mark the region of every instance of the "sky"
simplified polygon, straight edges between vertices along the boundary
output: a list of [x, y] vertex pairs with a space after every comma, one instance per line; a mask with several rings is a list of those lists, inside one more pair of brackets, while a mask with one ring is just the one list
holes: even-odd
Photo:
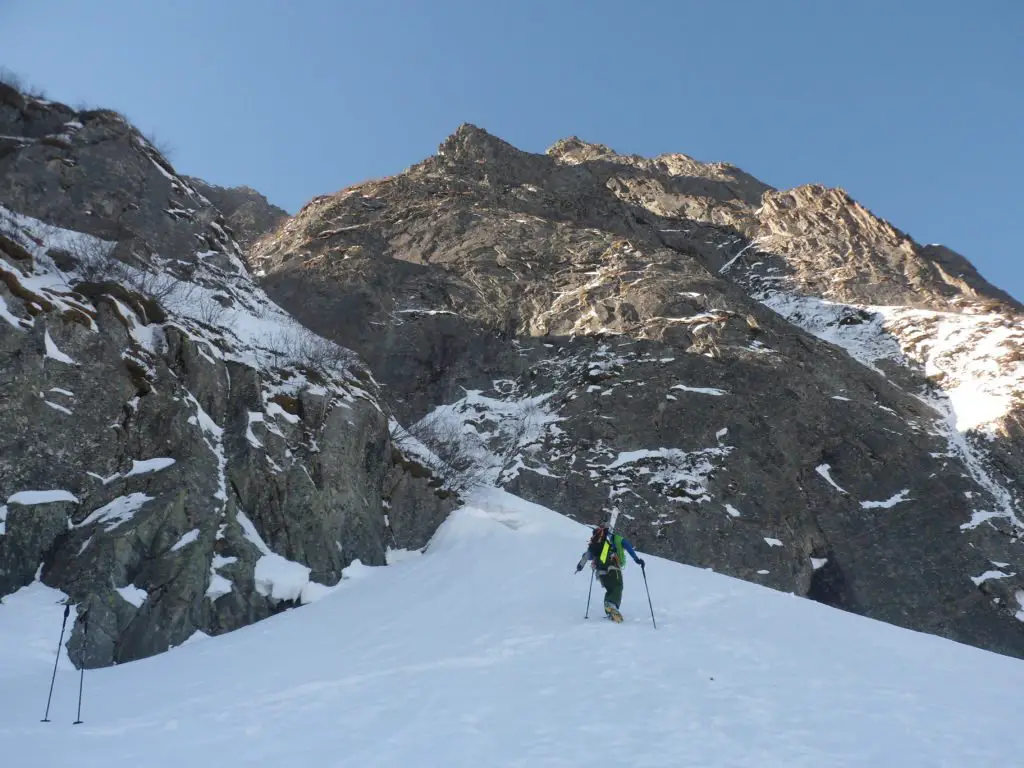
[[169, 147], [177, 170], [223, 185], [249, 185], [292, 213], [311, 198], [364, 180], [392, 175], [425, 158], [463, 122], [471, 122], [526, 150], [539, 152], [570, 134], [642, 156], [679, 151], [700, 160], [730, 162], [779, 189], [812, 182], [845, 188], [858, 201], [922, 243], [942, 243], [966, 255], [989, 280], [1024, 301], [1024, 4], [1016, 0], [903, 0], [724, 2], [685, 0], [528, 0], [495, 2], [462, 0], [180, 0], [172, 3], [128, 0], [0, 0], [0, 28], [5, 30], [0, 66], [17, 73], [55, 100], [117, 109]]

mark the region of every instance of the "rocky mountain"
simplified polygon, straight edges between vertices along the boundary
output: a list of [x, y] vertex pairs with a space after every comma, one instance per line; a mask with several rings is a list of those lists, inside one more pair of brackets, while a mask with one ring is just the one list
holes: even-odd
[[[423, 465], [392, 444], [389, 417], [372, 374], [349, 351], [306, 330], [270, 300], [250, 277], [227, 216], [192, 181], [179, 175], [151, 144], [114, 111], [75, 111], [0, 85], [0, 435], [0, 598], [37, 579], [66, 593], [77, 615], [68, 649], [76, 663], [91, 667], [129, 661], [177, 646], [197, 633], [226, 632], [321, 595], [353, 561], [383, 565], [388, 548], [421, 548], [451, 507], [452, 499]], [[262, 214], [241, 219], [257, 233]]]
[[395, 177], [357, 185], [314, 200], [252, 247], [248, 260], [269, 295], [305, 326], [360, 353], [399, 419], [443, 457], [525, 497], [590, 523], [609, 517], [640, 549], [751, 580], [877, 619], [1024, 657], [1024, 593], [1020, 491], [1024, 334], [1019, 303], [984, 280], [965, 258], [939, 246], [921, 246], [840, 191], [813, 186], [778, 192], [730, 165], [701, 163], [681, 154], [641, 159], [573, 138], [558, 142], [544, 155], [525, 153], [474, 126], [463, 125], [431, 157]]
[[187, 177], [188, 183], [206, 198], [221, 212], [241, 247], [246, 250], [257, 240], [282, 223], [289, 216], [285, 210], [270, 203], [265, 196], [246, 186], [226, 188], [210, 184], [200, 179]]
[[1024, 657], [1024, 560], [1020, 547], [1024, 356], [1020, 306], [947, 248], [919, 245], [839, 191], [810, 186], [779, 192], [730, 165], [701, 163], [681, 154], [641, 159], [572, 137], [542, 155], [526, 153], [471, 125], [462, 126], [429, 158], [401, 174], [314, 199], [291, 219], [247, 188], [224, 190], [178, 174], [156, 148], [115, 112], [74, 110], [0, 87], [0, 598], [37, 578], [67, 594], [77, 616], [70, 647], [77, 663], [93, 666], [128, 661], [165, 650], [195, 635], [226, 632], [322, 595], [354, 560], [382, 565], [391, 549], [422, 548], [461, 492], [491, 482], [589, 523], [609, 518], [642, 549], [886, 621]]

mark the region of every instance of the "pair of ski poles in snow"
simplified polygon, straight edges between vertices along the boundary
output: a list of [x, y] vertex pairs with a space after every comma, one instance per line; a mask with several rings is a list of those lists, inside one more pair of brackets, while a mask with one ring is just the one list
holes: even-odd
[[[651, 615], [653, 625], [655, 629], [657, 628], [647, 580], [646, 575], [645, 565], [641, 565], [641, 569], [643, 576], [645, 586], [645, 590], [647, 594]], [[587, 605], [585, 615], [585, 619], [589, 619], [589, 608], [591, 600], [591, 596], [594, 579], [594, 569], [591, 573], [592, 577], [588, 591]]]
[[[70, 604], [65, 604], [62, 627], [60, 637], [57, 648], [57, 657], [55, 660], [54, 668], [44, 717], [41, 722], [50, 722], [48, 715], [51, 703], [56, 674], [67, 621], [70, 611]], [[80, 674], [80, 682], [78, 702], [78, 714], [74, 724], [82, 724], [81, 715], [82, 697], [84, 682], [84, 659]], [[87, 612], [82, 615], [83, 631], [83, 648], [87, 638], [88, 626], [88, 615]]]

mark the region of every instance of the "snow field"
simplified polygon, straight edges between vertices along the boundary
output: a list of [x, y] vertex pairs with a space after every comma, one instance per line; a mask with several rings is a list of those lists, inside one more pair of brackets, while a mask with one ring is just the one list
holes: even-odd
[[640, 569], [627, 568], [622, 626], [599, 619], [601, 590], [595, 583], [589, 622], [583, 619], [588, 574], [572, 574], [589, 529], [557, 514], [496, 490], [486, 490], [450, 517], [421, 556], [406, 555], [387, 568], [351, 567], [339, 587], [316, 602], [218, 638], [198, 637], [170, 653], [122, 666], [85, 672], [84, 725], [73, 726], [79, 676], [62, 663], [49, 725], [40, 723], [62, 611], [56, 594], [37, 583], [5, 599], [0, 616], [0, 751], [16, 765], [58, 766], [74, 753], [76, 765], [356, 766], [576, 766], [597, 763], [610, 766], [1002, 766], [1016, 764], [1024, 744], [1016, 713], [1024, 680], [1024, 665], [1019, 661], [859, 617], [749, 583], [647, 556], [647, 573], [659, 628], [652, 627]]

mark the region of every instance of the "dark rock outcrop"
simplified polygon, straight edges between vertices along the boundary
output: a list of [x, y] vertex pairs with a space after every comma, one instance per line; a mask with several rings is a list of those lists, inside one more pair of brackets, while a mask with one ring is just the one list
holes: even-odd
[[243, 249], [247, 249], [256, 241], [277, 227], [288, 217], [288, 213], [283, 209], [270, 203], [265, 196], [247, 186], [231, 187], [222, 187], [209, 184], [199, 179], [189, 177], [188, 181], [214, 205], [225, 216], [229, 228]]

